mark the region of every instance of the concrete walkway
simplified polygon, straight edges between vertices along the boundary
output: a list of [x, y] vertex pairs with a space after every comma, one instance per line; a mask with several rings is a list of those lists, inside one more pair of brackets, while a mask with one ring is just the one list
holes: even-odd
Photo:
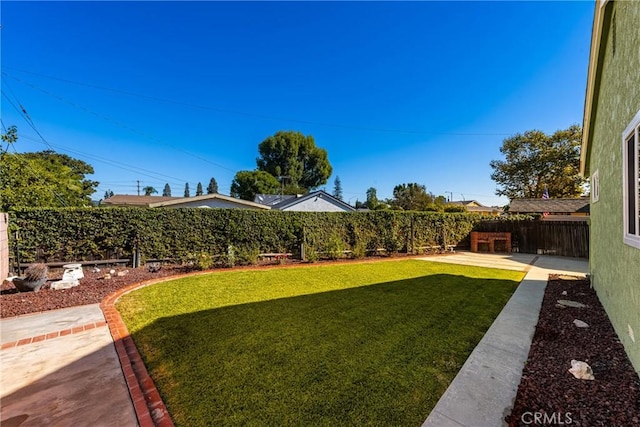
[[138, 422], [112, 338], [103, 314], [98, 304], [88, 305], [9, 318], [0, 320], [0, 339], [3, 347], [0, 353], [0, 423], [3, 427], [20, 426], [137, 426]]
[[463, 253], [450, 256], [425, 258], [426, 261], [451, 263], [527, 271], [526, 275], [502, 311], [474, 350], [424, 423], [422, 427], [493, 427], [505, 425], [504, 418], [510, 413], [515, 399], [523, 368], [527, 359], [549, 274], [585, 275], [588, 271], [588, 264], [586, 260], [579, 259], [521, 254], [501, 255]]

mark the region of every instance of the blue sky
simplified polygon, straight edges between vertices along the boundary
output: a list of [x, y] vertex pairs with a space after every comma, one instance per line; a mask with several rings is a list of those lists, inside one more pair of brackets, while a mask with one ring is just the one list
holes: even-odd
[[[90, 163], [100, 184], [94, 198], [100, 199], [108, 188], [118, 194], [136, 194], [136, 185], [155, 187], [160, 192], [168, 181], [174, 195], [182, 195], [186, 181], [194, 194], [197, 181], [205, 185], [215, 176], [222, 194], [227, 194], [236, 171], [255, 169], [258, 143], [279, 130], [296, 130], [314, 137], [317, 145], [327, 150], [334, 173], [325, 186], [332, 193], [336, 175], [341, 179], [345, 202], [364, 201], [367, 188], [376, 187], [379, 198], [391, 197], [394, 185], [417, 182], [435, 194], [503, 206], [508, 200], [496, 196], [489, 161], [501, 158], [499, 147], [506, 137], [535, 128], [550, 133], [582, 121], [593, 10], [593, 2], [243, 2], [1, 2], [2, 124], [19, 126], [18, 151], [39, 151], [50, 147]], [[14, 106], [23, 106], [44, 142]]]

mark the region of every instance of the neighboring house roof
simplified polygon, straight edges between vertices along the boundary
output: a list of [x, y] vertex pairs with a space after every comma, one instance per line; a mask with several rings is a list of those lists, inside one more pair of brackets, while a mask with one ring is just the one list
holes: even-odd
[[590, 206], [589, 203], [589, 198], [585, 197], [583, 198], [575, 198], [571, 199], [567, 198], [549, 199], [512, 199], [509, 206], [509, 213], [581, 213], [588, 214]]
[[488, 213], [498, 215], [502, 213], [502, 208], [493, 206], [489, 207], [484, 205], [474, 200], [468, 200], [466, 201], [454, 201], [448, 202], [448, 204], [465, 206], [468, 212], [477, 213]]
[[121, 206], [128, 206], [149, 207], [150, 204], [155, 203], [168, 201], [182, 198], [177, 197], [148, 196], [126, 195], [115, 195], [111, 197], [106, 199], [101, 202], [102, 205]]
[[295, 195], [285, 195], [261, 194], [257, 194], [254, 199], [254, 203], [257, 203], [269, 206], [275, 205], [285, 200], [286, 200], [298, 197]]
[[271, 208], [265, 205], [215, 193], [199, 196], [178, 198], [173, 200], [161, 201], [149, 205], [149, 207], [170, 207], [174, 208], [187, 207], [221, 208], [233, 208], [256, 209], [270, 210]]
[[452, 201], [447, 203], [457, 205], [462, 205], [466, 207], [487, 207], [474, 200], [464, 200], [462, 201]]
[[583, 176], [588, 177], [590, 173], [589, 168], [589, 162], [590, 148], [593, 132], [591, 125], [594, 121], [596, 110], [596, 101], [599, 90], [603, 64], [604, 48], [601, 49], [602, 35], [607, 33], [611, 20], [605, 19], [605, 15], [610, 14], [610, 10], [605, 7], [610, 0], [600, 0], [595, 2], [595, 10], [592, 34], [587, 82], [587, 86], [583, 122], [583, 135], [580, 153], [580, 172]]
[[296, 210], [311, 211], [318, 211], [322, 212], [327, 211], [344, 211], [351, 212], [356, 211], [355, 208], [324, 191], [320, 190], [308, 194], [295, 196], [284, 200], [276, 204], [272, 205], [272, 209], [281, 210], [298, 211]]

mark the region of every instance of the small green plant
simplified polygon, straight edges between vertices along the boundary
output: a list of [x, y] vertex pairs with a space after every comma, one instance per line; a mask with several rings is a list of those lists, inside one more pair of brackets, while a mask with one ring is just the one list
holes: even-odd
[[236, 252], [236, 256], [238, 264], [245, 265], [257, 265], [260, 252], [259, 247], [255, 246], [251, 246], [243, 248], [242, 247], [238, 248]]
[[315, 248], [313, 246], [309, 245], [305, 245], [305, 260], [310, 263], [313, 263], [319, 260], [319, 255]]
[[366, 245], [362, 240], [358, 240], [353, 247], [352, 252], [352, 254], [353, 258], [357, 259], [361, 259], [365, 257], [366, 255]]
[[206, 270], [212, 268], [214, 264], [212, 256], [208, 253], [204, 251], [203, 251], [198, 254], [196, 258], [195, 265], [199, 270]]
[[222, 255], [222, 264], [226, 267], [227, 267], [231, 268], [235, 266], [238, 260], [237, 257], [236, 252], [236, 248], [232, 245], [228, 245], [226, 253]]
[[32, 282], [36, 282], [45, 278], [46, 278], [48, 272], [48, 268], [45, 264], [41, 263], [35, 263], [30, 265], [29, 265], [25, 271], [24, 278], [27, 281]]
[[327, 248], [327, 255], [330, 259], [335, 260], [344, 257], [345, 244], [340, 237], [336, 234], [332, 234], [328, 240], [326, 248]]

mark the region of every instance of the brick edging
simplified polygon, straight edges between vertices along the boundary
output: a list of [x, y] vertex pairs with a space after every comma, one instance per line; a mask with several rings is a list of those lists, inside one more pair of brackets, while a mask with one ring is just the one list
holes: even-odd
[[2, 343], [0, 347], [0, 350], [3, 350], [19, 346], [31, 344], [64, 336], [78, 333], [97, 328], [107, 326], [106, 321], [100, 321], [96, 322], [93, 322], [78, 326], [35, 336], [31, 337], [22, 338], [18, 340]]
[[100, 304], [115, 345], [119, 360], [134, 407], [139, 427], [174, 427], [173, 421], [152, 379], [149, 374], [131, 337], [128, 330], [115, 306], [115, 302], [123, 295], [136, 289], [150, 285], [191, 276], [195, 274], [185, 274], [164, 277], [159, 279], [154, 279], [130, 285], [118, 290], [104, 298]]

